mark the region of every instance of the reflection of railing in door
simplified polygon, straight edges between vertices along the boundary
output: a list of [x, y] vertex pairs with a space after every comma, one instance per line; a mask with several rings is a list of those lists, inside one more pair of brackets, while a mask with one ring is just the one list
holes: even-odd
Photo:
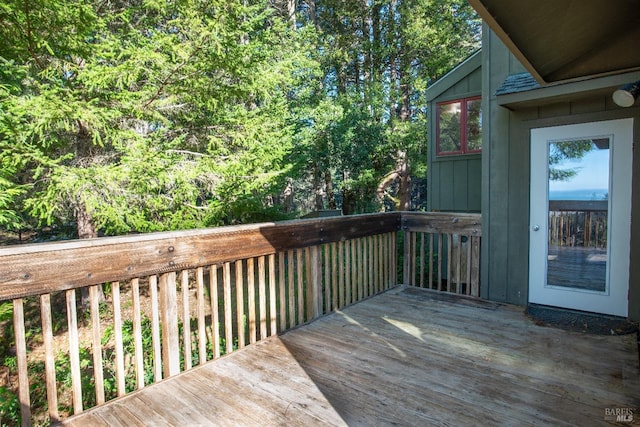
[[601, 248], [606, 248], [607, 238], [607, 216], [608, 200], [589, 201], [554, 200], [549, 202], [549, 246], [571, 246]]

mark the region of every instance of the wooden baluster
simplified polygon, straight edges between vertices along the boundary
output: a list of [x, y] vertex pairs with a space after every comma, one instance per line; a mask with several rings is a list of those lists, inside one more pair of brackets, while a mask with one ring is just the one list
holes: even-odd
[[389, 239], [387, 247], [388, 269], [388, 279], [386, 287], [387, 289], [397, 284], [398, 272], [397, 273], [398, 263], [398, 232], [394, 232], [389, 234]]
[[382, 236], [381, 247], [380, 252], [381, 256], [382, 270], [381, 286], [380, 290], [386, 290], [390, 286], [391, 250], [391, 233], [387, 233]]
[[247, 288], [248, 310], [247, 318], [249, 329], [249, 342], [252, 344], [256, 342], [256, 310], [255, 279], [255, 258], [251, 258], [247, 260]]
[[142, 343], [142, 318], [140, 297], [139, 284], [139, 278], [133, 278], [131, 281], [133, 312], [133, 325], [135, 368], [137, 389], [141, 389], [145, 386], [144, 379], [144, 351]]
[[[270, 326], [270, 335], [274, 335], [277, 334], [277, 317], [276, 276], [276, 255], [271, 253], [268, 257], [269, 285], [269, 304]], [[284, 296], [281, 300], [281, 305], [284, 301]]]
[[266, 338], [268, 334], [267, 327], [266, 287], [266, 279], [265, 256], [259, 256], [258, 259], [258, 295], [259, 305], [258, 309], [260, 322], [260, 339], [262, 340]]
[[456, 290], [458, 294], [462, 293], [461, 267], [462, 259], [462, 236], [458, 234], [456, 237], [457, 244], [456, 257], [457, 262], [456, 269]]
[[339, 281], [338, 282], [338, 287], [339, 299], [338, 308], [344, 307], [345, 303], [345, 242], [341, 240], [338, 244], [338, 260], [339, 264], [338, 269], [339, 273], [338, 274]]
[[411, 239], [411, 231], [405, 231], [404, 236], [404, 249], [403, 253], [404, 257], [403, 262], [403, 281], [405, 285], [411, 285], [411, 279], [410, 275], [411, 273], [410, 268], [411, 266], [410, 261], [411, 249], [410, 245]]
[[321, 281], [324, 289], [324, 306], [322, 311], [321, 309], [321, 313], [327, 313], [331, 311], [332, 293], [331, 270], [331, 244], [322, 244], [322, 251], [324, 262], [323, 261], [324, 271], [324, 280]]
[[313, 283], [312, 282], [313, 267], [311, 263], [311, 248], [307, 247], [309, 248], [305, 248], [305, 291], [306, 295], [305, 314], [306, 320], [309, 321], [314, 318], [313, 314], [314, 310], [313, 305], [315, 296], [312, 290]]
[[438, 291], [442, 291], [442, 267], [443, 249], [443, 245], [442, 243], [443, 239], [443, 235], [439, 233], [438, 233], [437, 237], [438, 241], [437, 261], [438, 267], [437, 265], [438, 277], [438, 284], [437, 289]]
[[425, 276], [424, 272], [425, 260], [425, 237], [424, 233], [420, 233], [420, 239], [419, 262], [419, 286], [424, 289], [424, 280]]
[[[58, 410], [57, 385], [55, 365], [55, 358], [53, 344], [53, 333], [51, 309], [51, 299], [50, 294], [44, 294], [40, 296], [43, 341], [45, 350], [45, 370], [48, 410], [51, 424], [61, 421]], [[97, 403], [104, 403], [104, 390], [102, 386], [102, 402]], [[94, 355], [94, 366], [98, 366]], [[98, 398], [98, 387], [96, 386], [96, 395]], [[101, 352], [98, 351], [101, 363]], [[94, 341], [94, 353], [96, 352]], [[96, 384], [97, 386], [97, 377], [96, 375]], [[22, 384], [20, 387], [22, 391]]]
[[183, 270], [181, 273], [182, 306], [183, 339], [184, 369], [185, 370], [191, 369], [192, 365], [191, 329], [190, 320], [189, 282], [189, 275], [188, 270]]
[[416, 286], [418, 282], [416, 277], [417, 273], [417, 232], [412, 232], [410, 235], [411, 238], [410, 245], [411, 250], [410, 255], [410, 281], [412, 286]]
[[92, 342], [93, 364], [96, 402], [99, 405], [105, 402], [102, 353], [101, 334], [100, 319], [99, 304], [101, 296], [101, 289], [96, 285], [89, 287], [90, 309], [92, 329]]
[[383, 235], [381, 247], [381, 255], [383, 267], [383, 274], [381, 286], [381, 290], [387, 290], [391, 285], [391, 275], [392, 253], [392, 246], [391, 242], [393, 237], [391, 232]]
[[379, 249], [379, 255], [381, 267], [380, 270], [380, 284], [379, 291], [386, 290], [390, 282], [388, 281], [390, 264], [389, 260], [390, 246], [391, 233], [386, 233], [380, 236]]
[[223, 277], [224, 297], [225, 327], [225, 336], [226, 354], [233, 352], [233, 341], [232, 318], [232, 308], [231, 285], [231, 264], [228, 262], [224, 264], [223, 269], [224, 279]]
[[153, 351], [154, 371], [154, 382], [159, 382], [162, 378], [162, 362], [161, 347], [160, 330], [159, 311], [158, 278], [156, 274], [149, 277], [149, 285], [151, 301], [151, 306], [152, 314], [151, 312], [152, 334]]
[[14, 332], [16, 348], [16, 358], [18, 373], [19, 395], [19, 399], [21, 407], [21, 418], [23, 427], [31, 425], [31, 418], [28, 370], [26, 341], [26, 337], [24, 321], [24, 303], [22, 298], [13, 299], [13, 314]]
[[207, 360], [207, 351], [206, 346], [207, 342], [206, 329], [205, 306], [204, 279], [204, 267], [196, 267], [196, 274], [197, 298], [198, 329], [198, 340], [199, 360], [199, 364], [204, 364]]
[[244, 305], [244, 285], [243, 281], [244, 273], [243, 263], [241, 260], [235, 262], [236, 272], [235, 281], [236, 279], [236, 310], [237, 308], [236, 318], [238, 337], [238, 348], [243, 348], [245, 345], [245, 336], [246, 332], [244, 314], [245, 314]]
[[304, 283], [304, 266], [303, 261], [304, 249], [297, 249], [296, 252], [296, 260], [297, 258], [296, 267], [297, 279], [298, 301], [297, 307], [298, 313], [298, 324], [304, 323], [305, 306]]
[[471, 295], [471, 276], [472, 254], [472, 243], [471, 236], [467, 236], [467, 242], [466, 265], [466, 282], [465, 282], [467, 287], [466, 292], [467, 295]]
[[366, 238], [360, 238], [356, 239], [356, 243], [358, 256], [357, 261], [358, 265], [358, 269], [357, 290], [356, 301], [361, 301], [364, 297], [364, 290], [367, 285], [368, 287], [368, 273], [364, 266], [365, 261], [366, 247]]
[[369, 238], [370, 240], [370, 252], [369, 257], [371, 265], [370, 268], [372, 270], [372, 274], [370, 277], [370, 286], [368, 296], [370, 296], [378, 293], [381, 289], [380, 285], [382, 276], [382, 266], [380, 254], [380, 248], [381, 235], [376, 235]]
[[378, 272], [378, 263], [376, 262], [377, 248], [376, 244], [378, 236], [366, 236], [367, 244], [367, 262], [365, 266], [365, 271], [369, 271], [369, 279], [367, 283], [367, 287], [365, 289], [365, 298], [375, 294], [377, 276]]
[[72, 398], [74, 410], [74, 414], [78, 414], [82, 412], [83, 408], [81, 384], [81, 375], [79, 355], [79, 340], [77, 324], [76, 295], [75, 289], [66, 290], [66, 303], [67, 311], [68, 331], [69, 347], [70, 367], [72, 379]]
[[113, 308], [113, 326], [115, 341], [116, 367], [116, 373], [117, 395], [122, 396], [126, 394], [125, 385], [124, 356], [122, 330], [122, 320], [120, 294], [120, 282], [113, 282], [111, 285]]
[[321, 315], [322, 311], [323, 298], [322, 297], [322, 286], [321, 279], [322, 281], [321, 266], [321, 255], [319, 246], [313, 246], [308, 248], [309, 254], [309, 260], [308, 269], [311, 270], [310, 279], [311, 279], [308, 287], [308, 291], [311, 295], [312, 306], [311, 307], [310, 320], [317, 318]]
[[351, 285], [351, 262], [350, 258], [351, 252], [351, 242], [348, 240], [344, 242], [344, 258], [345, 270], [344, 293], [344, 306], [350, 305]]
[[279, 323], [281, 332], [287, 329], [287, 305], [286, 292], [285, 269], [285, 253], [281, 251], [278, 255], [278, 285], [279, 289], [280, 317], [280, 321]]
[[295, 278], [294, 253], [291, 249], [287, 253], [287, 258], [288, 264], [287, 268], [288, 280], [288, 286], [289, 302], [288, 306], [289, 318], [289, 327], [294, 327], [297, 323], [296, 324], [295, 291]]
[[210, 294], [211, 314], [212, 342], [213, 356], [215, 360], [220, 357], [220, 327], [219, 308], [218, 285], [218, 268], [215, 264], [210, 267]]
[[480, 237], [476, 236], [472, 236], [470, 245], [472, 249], [471, 260], [472, 258], [471, 273], [471, 295], [475, 297], [480, 297], [479, 287], [480, 279], [479, 275], [480, 271]]
[[435, 265], [434, 264], [434, 235], [433, 233], [429, 233], [429, 252], [428, 263], [429, 273], [428, 284], [428, 288], [431, 289], [433, 288], [433, 273]]
[[446, 275], [447, 279], [447, 291], [452, 292], [453, 281], [452, 280], [452, 258], [453, 254], [452, 241], [452, 234], [446, 234], [447, 244], [447, 271]]
[[329, 312], [338, 309], [338, 256], [337, 251], [338, 245], [335, 241], [330, 244], [331, 250], [331, 297], [331, 306], [327, 306], [326, 312]]
[[163, 273], [160, 277], [160, 309], [162, 329], [162, 341], [163, 369], [165, 378], [178, 374], [180, 371], [180, 362], [179, 337], [176, 286], [176, 272]]
[[377, 267], [375, 253], [376, 255], [375, 238], [377, 236], [368, 236], [363, 239], [366, 241], [365, 254], [364, 273], [367, 277], [367, 281], [366, 285], [364, 289], [364, 298], [368, 297], [374, 294], [375, 284], [376, 283]]
[[367, 256], [368, 252], [367, 248], [367, 238], [359, 238], [359, 250], [360, 254], [359, 261], [359, 272], [358, 295], [358, 299], [359, 301], [365, 298], [366, 289], [368, 288], [369, 284], [369, 276], [370, 268], [366, 268]]
[[384, 244], [386, 237], [384, 234], [377, 236], [377, 254], [378, 274], [378, 278], [376, 284], [375, 293], [381, 292], [385, 287], [385, 267]]
[[351, 258], [350, 256], [351, 264], [351, 276], [347, 286], [348, 291], [347, 296], [349, 305], [357, 300], [357, 288], [358, 276], [357, 267], [358, 253], [355, 239], [350, 240], [351, 254]]

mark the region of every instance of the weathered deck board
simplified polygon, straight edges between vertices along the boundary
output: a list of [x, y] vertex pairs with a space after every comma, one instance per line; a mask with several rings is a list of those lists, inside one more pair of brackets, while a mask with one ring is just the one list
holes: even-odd
[[550, 285], [569, 287], [602, 292], [605, 291], [607, 255], [607, 250], [602, 248], [582, 247], [554, 246], [549, 246], [548, 267], [548, 273], [547, 280]]
[[66, 420], [67, 425], [385, 425], [604, 425], [605, 408], [620, 407], [640, 408], [640, 379], [636, 336], [594, 336], [541, 327], [524, 317], [520, 308], [436, 293], [420, 289], [400, 287], [283, 334], [247, 347], [235, 353]]

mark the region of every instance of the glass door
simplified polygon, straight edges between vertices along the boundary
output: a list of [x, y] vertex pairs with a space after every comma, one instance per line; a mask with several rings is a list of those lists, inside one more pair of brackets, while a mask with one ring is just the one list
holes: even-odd
[[570, 140], [548, 142], [548, 225], [547, 286], [556, 286], [596, 292], [607, 292], [607, 246], [609, 210], [608, 206], [610, 165], [610, 136], [598, 139]]
[[627, 308], [631, 183], [631, 151], [632, 119], [535, 129], [531, 133], [530, 265], [529, 301], [535, 303], [626, 316]]

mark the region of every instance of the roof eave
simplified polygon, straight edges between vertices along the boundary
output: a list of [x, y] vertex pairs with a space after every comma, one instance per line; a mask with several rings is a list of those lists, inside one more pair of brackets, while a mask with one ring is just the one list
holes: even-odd
[[537, 106], [557, 102], [569, 101], [594, 96], [600, 94], [610, 97], [615, 89], [631, 81], [635, 81], [640, 80], [640, 71], [633, 71], [624, 73], [569, 82], [565, 82], [545, 85], [539, 88], [531, 90], [495, 96], [499, 105], [514, 110], [524, 108]]

